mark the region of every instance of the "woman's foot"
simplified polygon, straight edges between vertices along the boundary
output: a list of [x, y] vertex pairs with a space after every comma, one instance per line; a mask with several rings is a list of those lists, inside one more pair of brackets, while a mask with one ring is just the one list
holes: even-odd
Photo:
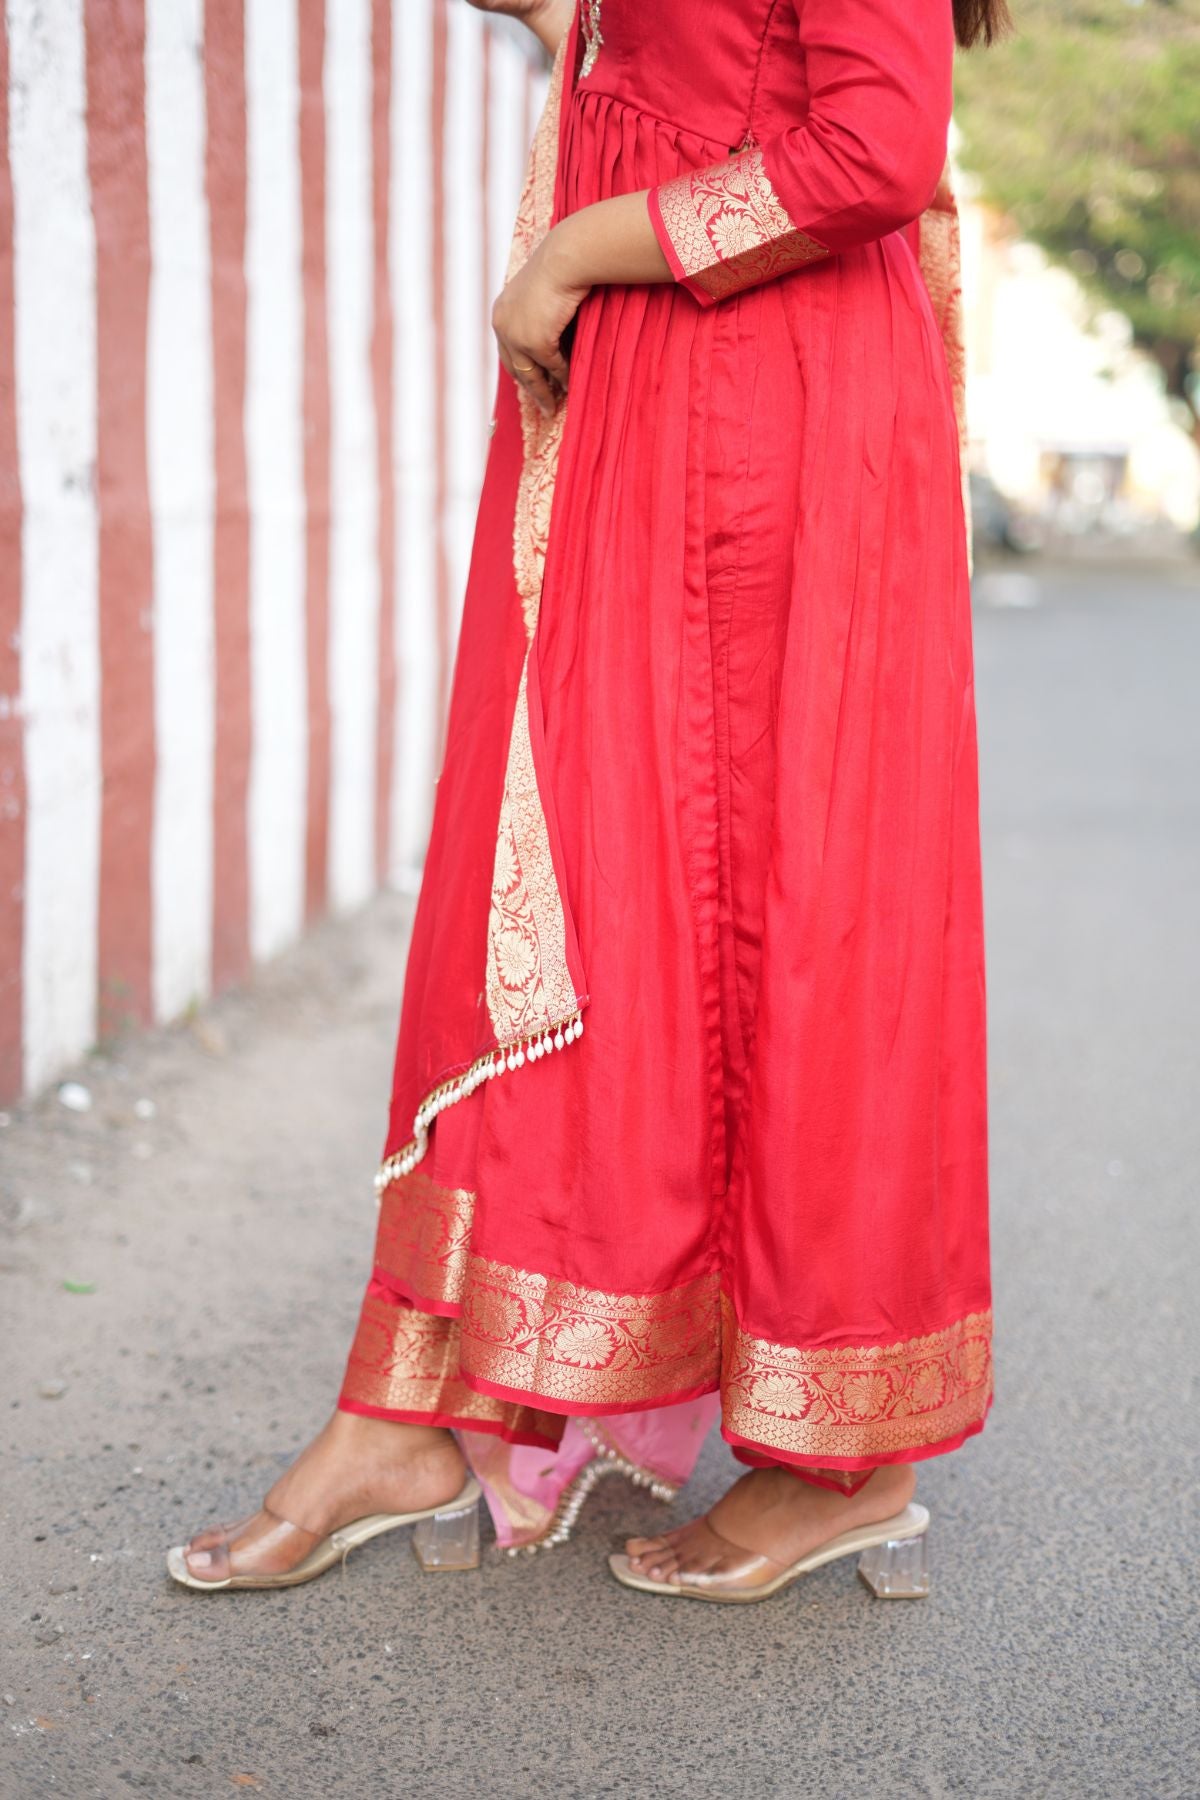
[[213, 1527], [196, 1535], [184, 1550], [188, 1570], [197, 1580], [219, 1582], [230, 1576], [278, 1575], [295, 1567], [324, 1536], [370, 1514], [414, 1512], [453, 1499], [463, 1488], [467, 1469], [462, 1453], [449, 1430], [336, 1411], [325, 1426], [272, 1487], [258, 1512], [231, 1526]]
[[633, 1572], [656, 1581], [679, 1585], [739, 1580], [749, 1585], [795, 1563], [846, 1531], [886, 1520], [901, 1512], [914, 1496], [916, 1477], [911, 1465], [897, 1464], [878, 1467], [855, 1495], [849, 1496], [805, 1482], [782, 1468], [753, 1470], [739, 1479], [707, 1516], [655, 1537], [628, 1539], [626, 1549]]

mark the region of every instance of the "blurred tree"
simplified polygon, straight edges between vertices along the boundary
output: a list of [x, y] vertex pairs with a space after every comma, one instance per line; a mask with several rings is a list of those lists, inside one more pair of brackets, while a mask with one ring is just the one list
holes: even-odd
[[1153, 355], [1163, 370], [1169, 393], [1188, 406], [1193, 433], [1200, 442], [1200, 0], [1012, 0], [1017, 32], [997, 47], [958, 58], [956, 118], [962, 133], [960, 160], [980, 178], [983, 197], [1010, 215], [1022, 232], [1071, 269], [1098, 299], [1128, 316], [1137, 343]]

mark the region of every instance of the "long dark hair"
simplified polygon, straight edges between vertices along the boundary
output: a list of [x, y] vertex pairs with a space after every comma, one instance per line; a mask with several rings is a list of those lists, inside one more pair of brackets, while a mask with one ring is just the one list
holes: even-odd
[[1012, 22], [1006, 0], [952, 0], [957, 41], [962, 47], [969, 47], [981, 41], [985, 44], [990, 44], [1011, 29]]

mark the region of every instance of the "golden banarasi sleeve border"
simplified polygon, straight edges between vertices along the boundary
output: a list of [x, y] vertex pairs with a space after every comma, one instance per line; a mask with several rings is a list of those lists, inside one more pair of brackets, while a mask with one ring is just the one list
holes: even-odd
[[679, 276], [701, 300], [716, 301], [829, 255], [828, 249], [794, 225], [769, 179], [761, 150], [755, 146], [724, 162], [681, 174], [655, 189], [654, 202]]

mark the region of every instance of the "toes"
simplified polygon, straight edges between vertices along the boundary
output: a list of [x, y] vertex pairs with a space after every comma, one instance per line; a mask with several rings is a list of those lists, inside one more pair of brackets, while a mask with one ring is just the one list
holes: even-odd
[[230, 1528], [223, 1526], [217, 1526], [203, 1530], [190, 1539], [187, 1548], [189, 1553], [209, 1551], [227, 1540]]
[[633, 1537], [626, 1540], [626, 1553], [632, 1557], [641, 1556], [647, 1553], [674, 1546], [680, 1537], [684, 1528], [676, 1528], [667, 1532], [649, 1537]]
[[189, 1573], [198, 1580], [210, 1581], [218, 1579], [215, 1556], [206, 1550], [194, 1550], [189, 1548], [185, 1550], [184, 1559]]
[[204, 1529], [193, 1536], [188, 1542], [187, 1549], [192, 1550], [212, 1550], [227, 1544], [240, 1535], [259, 1515], [252, 1513], [232, 1523], [225, 1523]]

